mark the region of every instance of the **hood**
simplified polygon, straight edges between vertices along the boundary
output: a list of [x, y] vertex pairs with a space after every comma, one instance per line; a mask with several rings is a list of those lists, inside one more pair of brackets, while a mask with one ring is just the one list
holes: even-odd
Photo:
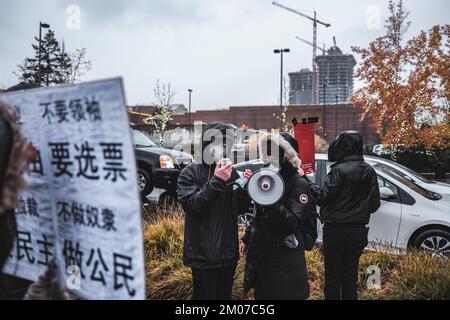
[[439, 193], [448, 195], [450, 198], [450, 184], [438, 181], [432, 181], [434, 182], [429, 184], [425, 184], [422, 186], [426, 189], [431, 189], [429, 190], [437, 192]]
[[[296, 170], [300, 167], [301, 162], [299, 158], [298, 153], [294, 147], [297, 145], [297, 149], [298, 151], [298, 146], [294, 138], [286, 140], [281, 134], [273, 133], [260, 133], [258, 139], [258, 146], [261, 153], [261, 160], [266, 164], [267, 164], [275, 160], [280, 162], [280, 167], [285, 170], [287, 165]], [[279, 159], [274, 159], [271, 150], [268, 150], [268, 145], [272, 147], [278, 147], [278, 153]]]
[[450, 194], [446, 193], [448, 194], [440, 193], [442, 197], [441, 201], [446, 203], [449, 204], [450, 204]]
[[328, 160], [332, 162], [337, 162], [341, 161], [345, 158], [351, 156], [363, 156], [363, 144], [362, 137], [360, 133], [356, 131], [346, 131], [339, 134], [333, 141], [330, 145], [328, 151]]
[[203, 163], [205, 163], [203, 155], [205, 150], [208, 146], [214, 142], [219, 145], [220, 143], [215, 140], [220, 133], [224, 139], [221, 144], [226, 146], [226, 154], [230, 153], [234, 140], [234, 136], [229, 134], [232, 132], [226, 130], [234, 130], [238, 128], [230, 124], [226, 124], [218, 122], [214, 122], [216, 123], [211, 123], [204, 126], [202, 130], [201, 152], [202, 152], [201, 158]]
[[281, 135], [286, 141], [290, 144], [297, 154], [298, 156], [299, 154], [299, 148], [297, 140], [289, 133], [287, 132], [282, 132]]

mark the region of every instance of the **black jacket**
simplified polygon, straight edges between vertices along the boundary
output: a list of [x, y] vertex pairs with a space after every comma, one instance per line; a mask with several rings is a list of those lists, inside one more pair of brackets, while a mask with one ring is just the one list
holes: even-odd
[[353, 131], [340, 133], [330, 145], [328, 155], [329, 161], [334, 162], [322, 188], [312, 185], [312, 192], [316, 199], [317, 203], [321, 208], [320, 214], [322, 222], [326, 224], [343, 223], [355, 223], [366, 224], [369, 222], [370, 214], [376, 211], [380, 206], [380, 199], [379, 188], [375, 171], [370, 165], [364, 162], [363, 153], [363, 147], [361, 135]]
[[256, 245], [260, 251], [270, 251], [282, 249], [286, 249], [285, 238], [290, 235], [294, 235], [299, 242], [296, 250], [304, 250], [304, 236], [302, 230], [302, 225], [311, 211], [315, 214], [315, 203], [306, 180], [299, 176], [295, 169], [287, 171], [281, 170], [280, 173], [285, 182], [285, 195], [279, 203], [269, 207], [263, 207], [257, 206], [255, 225], [255, 229], [257, 230]]
[[[185, 266], [196, 268], [215, 268], [229, 266], [239, 261], [238, 242], [238, 230], [237, 219], [238, 215], [247, 211], [250, 205], [250, 200], [246, 191], [227, 184], [214, 175], [215, 165], [208, 165], [204, 163], [190, 165], [181, 171], [177, 186], [177, 195], [185, 211], [184, 253], [183, 258]], [[206, 126], [205, 130], [213, 128], [221, 130], [230, 128], [222, 124], [215, 124]], [[240, 177], [234, 169], [229, 183]]]

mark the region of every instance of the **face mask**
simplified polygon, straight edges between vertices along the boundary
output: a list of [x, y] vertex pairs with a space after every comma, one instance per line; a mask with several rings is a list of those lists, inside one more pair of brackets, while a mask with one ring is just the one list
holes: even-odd
[[213, 145], [209, 150], [209, 155], [215, 160], [219, 160], [225, 157], [225, 150], [224, 146], [220, 145]]

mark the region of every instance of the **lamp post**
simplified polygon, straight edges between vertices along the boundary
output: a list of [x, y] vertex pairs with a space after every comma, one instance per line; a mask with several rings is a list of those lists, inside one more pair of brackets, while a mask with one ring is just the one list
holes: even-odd
[[338, 113], [337, 111], [338, 105], [338, 101], [339, 97], [340, 96], [336, 95], [336, 99], [335, 112], [335, 137], [336, 137], [338, 133], [337, 126], [338, 121], [337, 120]]
[[50, 28], [50, 25], [46, 23], [39, 22], [39, 52], [38, 56], [39, 68], [39, 73], [41, 73], [41, 61], [42, 43], [42, 28], [46, 29]]
[[191, 121], [191, 98], [193, 90], [192, 89], [188, 89], [189, 95], [189, 104], [188, 109], [189, 107], [188, 114], [188, 127], [190, 131]]
[[326, 112], [325, 108], [326, 104], [326, 88], [328, 84], [328, 78], [325, 74], [324, 76], [323, 81], [323, 118], [322, 116], [323, 124], [322, 123], [323, 131], [323, 135], [325, 136], [327, 135], [326, 128]]
[[291, 49], [287, 48], [285, 49], [275, 49], [274, 52], [276, 54], [280, 54], [281, 58], [280, 83], [280, 108], [282, 111], [283, 105], [283, 54], [285, 53], [289, 53]]

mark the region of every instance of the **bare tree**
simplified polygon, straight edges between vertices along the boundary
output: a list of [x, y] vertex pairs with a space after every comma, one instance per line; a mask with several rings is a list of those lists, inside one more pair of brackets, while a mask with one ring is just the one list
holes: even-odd
[[67, 77], [66, 82], [73, 83], [85, 75], [91, 70], [92, 64], [91, 60], [87, 59], [86, 55], [87, 51], [86, 47], [81, 49], [76, 49], [76, 51], [69, 54], [71, 61], [71, 65], [70, 69], [66, 72]]
[[164, 144], [164, 135], [167, 131], [167, 126], [172, 116], [170, 109], [171, 104], [175, 93], [171, 89], [171, 83], [163, 84], [157, 79], [154, 90], [154, 94], [156, 101], [157, 110], [150, 116], [148, 118], [144, 119], [144, 123], [151, 125], [160, 138], [160, 146], [162, 147]]
[[280, 108], [280, 112], [279, 114], [273, 113], [273, 116], [277, 118], [281, 123], [281, 131], [283, 131], [288, 132], [289, 130], [287, 120], [287, 110], [289, 103], [289, 86], [286, 77], [283, 77], [283, 104]]

